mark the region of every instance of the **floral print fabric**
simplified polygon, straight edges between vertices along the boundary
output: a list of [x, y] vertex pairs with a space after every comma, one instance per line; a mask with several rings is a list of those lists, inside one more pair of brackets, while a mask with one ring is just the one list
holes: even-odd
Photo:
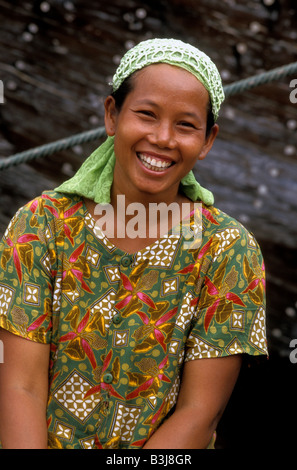
[[178, 395], [182, 365], [186, 361], [245, 353], [253, 356], [267, 354], [265, 324], [265, 288], [263, 259], [256, 240], [242, 225], [216, 208], [202, 205], [203, 240], [199, 247], [184, 250], [182, 235], [178, 237], [171, 232], [148, 247], [132, 255], [123, 252], [108, 241], [86, 209], [82, 199], [77, 196], [70, 197], [56, 192], [47, 192], [28, 204], [17, 213], [7, 229], [0, 246], [0, 326], [19, 336], [51, 345], [49, 398], [47, 412], [50, 448], [140, 448], [174, 407]]

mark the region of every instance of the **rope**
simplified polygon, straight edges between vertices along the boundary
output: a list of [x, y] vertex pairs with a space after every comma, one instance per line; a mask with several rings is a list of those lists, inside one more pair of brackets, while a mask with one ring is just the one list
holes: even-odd
[[225, 86], [224, 90], [226, 97], [231, 96], [267, 83], [279, 80], [284, 78], [297, 72], [297, 61], [288, 65], [276, 68], [270, 71], [259, 74], [246, 79], [241, 80], [229, 85]]
[[72, 136], [68, 138], [64, 138], [26, 151], [21, 152], [9, 157], [5, 158], [0, 161], [0, 171], [19, 164], [38, 159], [38, 158], [45, 157], [57, 152], [68, 149], [77, 145], [89, 142], [101, 137], [105, 135], [105, 127], [101, 127], [96, 129], [80, 133]]
[[[0, 160], [0, 171], [16, 165], [48, 156], [60, 151], [68, 149], [76, 145], [83, 144], [100, 138], [106, 135], [104, 126], [96, 129], [84, 132], [65, 138], [25, 151], [16, 154], [9, 157], [5, 157]], [[233, 83], [224, 87], [224, 90], [226, 97], [235, 95], [264, 84], [279, 80], [287, 76], [297, 73], [297, 61], [288, 65], [276, 68], [270, 71], [259, 74]]]

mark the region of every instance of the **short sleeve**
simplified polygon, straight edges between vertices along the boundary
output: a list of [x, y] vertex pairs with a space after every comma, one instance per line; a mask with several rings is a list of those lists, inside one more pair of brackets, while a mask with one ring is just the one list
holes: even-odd
[[198, 282], [201, 286], [194, 325], [188, 338], [186, 346], [186, 361], [201, 358], [226, 356], [236, 354], [247, 354], [252, 356], [267, 355], [265, 307], [265, 271], [263, 258], [258, 244], [253, 235], [248, 232], [243, 226], [238, 223], [232, 227], [220, 230], [212, 237], [212, 241], [208, 256], [201, 261], [200, 278]]
[[10, 223], [0, 244], [0, 327], [22, 337], [41, 343], [49, 343], [51, 339], [52, 311], [52, 262], [55, 257], [47, 242], [48, 223], [44, 212], [41, 197], [31, 202], [18, 211]]

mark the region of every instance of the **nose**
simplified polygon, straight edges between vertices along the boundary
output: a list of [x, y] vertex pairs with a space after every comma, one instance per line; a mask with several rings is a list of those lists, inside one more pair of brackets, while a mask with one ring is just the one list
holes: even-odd
[[159, 122], [159, 123], [155, 125], [149, 136], [149, 140], [152, 144], [156, 145], [160, 148], [169, 148], [171, 149], [175, 147], [176, 143], [175, 135], [174, 130], [169, 122]]

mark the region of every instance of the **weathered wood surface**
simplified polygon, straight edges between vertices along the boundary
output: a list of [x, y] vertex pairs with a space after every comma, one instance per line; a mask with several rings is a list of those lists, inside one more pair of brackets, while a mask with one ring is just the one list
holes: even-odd
[[[0, 104], [0, 155], [5, 157], [17, 152], [103, 125], [103, 100], [109, 89], [108, 83], [123, 52], [139, 40], [156, 36], [166, 37], [171, 36], [194, 43], [211, 55], [222, 73], [224, 85], [232, 82], [297, 60], [297, 10], [295, 0], [274, 1], [269, 8], [267, 2], [258, 0], [242, 1], [189, 0], [153, 1], [120, 0], [100, 1], [59, 1], [0, 1], [0, 77], [4, 85], [4, 104]], [[297, 293], [296, 279], [297, 191], [297, 104], [290, 102], [290, 83], [294, 76], [227, 99], [220, 117], [220, 134], [214, 148], [206, 160], [200, 163], [195, 170], [201, 183], [212, 189], [218, 206], [241, 221], [253, 231], [261, 244], [266, 259], [268, 283], [268, 326], [271, 347], [281, 355], [288, 355], [289, 339], [297, 335], [296, 327]], [[45, 189], [50, 189], [73, 173], [99, 142], [93, 142], [34, 162], [0, 172], [0, 230], [1, 234], [18, 207]]]

